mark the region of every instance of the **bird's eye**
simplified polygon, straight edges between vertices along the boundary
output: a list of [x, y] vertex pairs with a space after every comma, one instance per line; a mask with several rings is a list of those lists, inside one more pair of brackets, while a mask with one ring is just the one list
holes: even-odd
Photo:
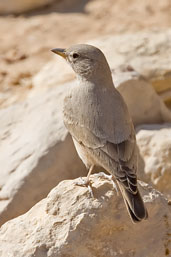
[[75, 53], [73, 53], [73, 58], [75, 59], [79, 57], [79, 54]]

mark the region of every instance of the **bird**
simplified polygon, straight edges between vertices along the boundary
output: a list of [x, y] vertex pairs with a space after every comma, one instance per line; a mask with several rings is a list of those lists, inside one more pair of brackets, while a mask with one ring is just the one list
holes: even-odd
[[113, 176], [117, 183], [125, 203], [128, 212], [133, 223], [139, 222], [148, 218], [148, 213], [138, 189], [137, 180], [137, 147], [134, 126], [126, 104], [123, 98], [119, 92], [115, 87], [113, 82], [110, 68], [106, 58], [102, 51], [97, 47], [87, 44], [77, 44], [67, 48], [55, 48], [50, 51], [61, 56], [69, 63], [76, 75], [76, 82], [67, 93], [64, 102], [63, 112], [64, 118], [64, 123], [71, 135], [76, 149], [79, 156], [89, 171], [85, 183], [88, 184], [90, 175], [95, 166], [100, 166]]

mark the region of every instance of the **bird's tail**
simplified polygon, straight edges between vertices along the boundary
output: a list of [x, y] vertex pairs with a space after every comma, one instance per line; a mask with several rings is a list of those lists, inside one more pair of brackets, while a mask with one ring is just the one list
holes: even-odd
[[138, 190], [138, 188], [136, 194], [133, 194], [119, 182], [118, 183], [120, 189], [125, 203], [129, 214], [133, 223], [135, 223], [139, 222], [144, 219], [146, 219], [148, 218], [148, 214], [141, 196]]

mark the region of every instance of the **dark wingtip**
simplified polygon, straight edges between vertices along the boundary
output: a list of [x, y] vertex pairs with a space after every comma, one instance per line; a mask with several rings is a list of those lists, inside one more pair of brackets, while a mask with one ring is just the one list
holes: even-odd
[[130, 216], [133, 223], [137, 223], [142, 221], [143, 220], [147, 220], [148, 218], [148, 213], [146, 209], [144, 207], [144, 214], [140, 216], [142, 217], [140, 217], [136, 216], [132, 210], [131, 209], [128, 203], [126, 201], [127, 208]]

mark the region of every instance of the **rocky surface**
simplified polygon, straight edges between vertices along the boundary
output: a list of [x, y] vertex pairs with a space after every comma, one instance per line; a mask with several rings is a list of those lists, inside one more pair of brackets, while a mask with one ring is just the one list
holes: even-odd
[[137, 72], [133, 70], [131, 71], [129, 66], [125, 67], [127, 68], [117, 69], [113, 72], [113, 79], [116, 87], [124, 98], [127, 104], [128, 108], [133, 120], [135, 126], [136, 125], [146, 123], [156, 123], [167, 122], [171, 121], [171, 113], [157, 94], [154, 89], [148, 81], [141, 76]]
[[169, 224], [171, 220], [171, 211], [167, 201], [162, 194], [143, 183], [140, 188], [149, 213], [149, 219], [138, 224], [134, 224], [131, 222], [122, 199], [113, 188], [111, 181], [106, 179], [98, 178], [95, 175], [91, 177], [93, 183], [92, 186], [94, 198], [91, 197], [87, 188], [76, 186], [74, 181], [64, 181], [52, 190], [48, 196], [33, 207], [30, 211], [23, 215], [4, 224], [0, 230], [0, 253], [1, 257], [11, 257], [15, 256], [20, 257], [47, 257], [66, 257], [79, 256], [77, 257], [96, 256], [103, 257], [124, 256], [159, 257], [169, 256]]
[[86, 174], [84, 166], [77, 155], [71, 139], [63, 124], [62, 113], [62, 101], [68, 86], [67, 84], [64, 88], [57, 88], [29, 99], [25, 102], [21, 104], [17, 104], [0, 111], [0, 118], [1, 122], [0, 131], [0, 153], [1, 174], [0, 187], [0, 225], [6, 221], [19, 215], [25, 212], [41, 199], [46, 196], [53, 187], [60, 181], [64, 179], [74, 178]]
[[146, 176], [146, 180], [159, 190], [167, 195], [171, 195], [171, 123], [169, 124], [160, 124], [146, 125], [142, 125], [137, 128], [137, 141], [142, 159], [143, 159], [145, 164], [144, 169]]
[[[148, 80], [151, 81], [158, 92], [170, 88], [169, 83], [170, 79], [171, 63], [169, 56], [171, 52], [171, 30], [169, 29], [164, 31], [155, 30], [143, 32], [132, 33], [128, 33], [121, 35], [110, 36], [106, 36], [100, 39], [92, 40], [90, 42], [95, 44], [103, 50], [111, 65], [111, 68], [115, 68], [124, 64], [129, 65], [143, 76]], [[156, 80], [159, 79], [159, 81]]]
[[33, 88], [34, 92], [39, 91], [37, 92], [41, 91], [46, 90], [53, 87], [59, 86], [68, 82], [74, 81], [75, 79], [75, 74], [70, 66], [71, 65], [68, 65], [66, 61], [60, 57], [56, 55], [55, 55], [52, 61], [48, 62], [35, 76], [34, 75], [32, 80]]

